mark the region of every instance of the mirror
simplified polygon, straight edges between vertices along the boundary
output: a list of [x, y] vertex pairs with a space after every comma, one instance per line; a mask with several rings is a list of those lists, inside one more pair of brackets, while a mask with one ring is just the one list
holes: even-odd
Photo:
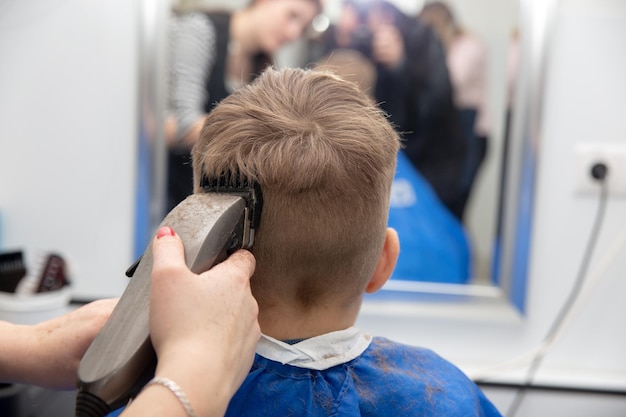
[[[502, 198], [506, 130], [510, 125], [511, 73], [515, 66], [515, 44], [520, 23], [520, 5], [518, 0], [474, 0], [470, 2], [461, 0], [448, 0], [442, 3], [447, 5], [462, 33], [469, 34], [482, 43], [484, 49], [485, 95], [487, 150], [472, 185], [460, 228], [456, 217], [451, 220], [440, 213], [443, 208], [438, 207], [402, 213], [398, 219], [390, 218], [390, 222], [400, 233], [402, 253], [400, 263], [422, 262], [415, 259], [421, 255], [432, 263], [437, 256], [443, 256], [437, 267], [424, 266], [412, 269], [408, 266], [404, 274], [400, 264], [393, 278], [386, 286], [386, 290], [434, 293], [474, 293], [494, 295], [499, 293], [498, 263], [495, 258], [499, 249], [497, 236], [502, 226]], [[314, 22], [311, 38], [325, 36], [328, 24], [336, 26], [342, 17], [342, 0], [330, 0], [325, 3], [325, 18]], [[315, 42], [300, 41], [285, 49], [279, 59], [280, 64], [286, 66], [302, 66], [308, 63], [310, 45], [318, 46]], [[422, 2], [394, 0], [394, 4], [409, 16], [417, 16], [426, 21]], [[396, 179], [392, 193], [392, 217], [394, 201], [408, 199], [403, 178]], [[422, 225], [407, 229], [403, 242], [403, 226], [423, 215], [428, 216]], [[431, 199], [432, 190], [417, 188], [414, 193], [418, 200]], [[359, 69], [338, 60], [336, 66], [343, 65], [357, 78], [364, 78]], [[434, 238], [413, 243], [411, 237], [430, 233]], [[456, 263], [454, 271], [440, 269]], [[450, 73], [454, 58], [448, 57]], [[366, 5], [367, 1], [352, 1], [358, 5]], [[420, 188], [423, 181], [415, 185]]]
[[[518, 310], [523, 310], [525, 287], [525, 268], [529, 243], [530, 209], [533, 194], [532, 181], [534, 165], [534, 148], [528, 144], [532, 141], [530, 121], [534, 117], [529, 110], [537, 98], [536, 84], [540, 79], [545, 38], [536, 34], [543, 31], [531, 25], [532, 3], [515, 0], [447, 0], [448, 4], [462, 27], [483, 41], [487, 52], [487, 106], [489, 113], [489, 128], [487, 152], [478, 172], [470, 194], [462, 224], [471, 248], [471, 272], [463, 284], [440, 282], [434, 277], [421, 277], [417, 279], [392, 279], [376, 297], [427, 297], [431, 299], [503, 299], [512, 300]], [[303, 66], [306, 62], [306, 42], [301, 40], [284, 47], [276, 58], [276, 66]], [[530, 66], [529, 55], [533, 52], [535, 61], [526, 71], [517, 71], [518, 76], [513, 82], [509, 81], [509, 64], [510, 43], [520, 32], [520, 48], [521, 65]], [[231, 9], [245, 5], [244, 1], [232, 2], [209, 0], [188, 2], [183, 0], [175, 4], [178, 8], [203, 9], [214, 7]], [[324, 14], [331, 23], [336, 20], [340, 10], [341, 0], [326, 0]], [[153, 179], [162, 184], [162, 152], [153, 152]], [[423, 5], [419, 1], [393, 0], [405, 10], [417, 14]], [[514, 107], [509, 105], [509, 93], [516, 90]], [[156, 27], [166, 31], [167, 19], [161, 19]], [[152, 87], [162, 92], [163, 84], [155, 81]], [[150, 117], [159, 121], [159, 114], [152, 109]], [[166, 42], [160, 39], [158, 50], [163, 51]], [[532, 29], [533, 39], [523, 37], [525, 29], [530, 34]], [[151, 195], [152, 200], [157, 196], [162, 199], [162, 193], [156, 192]], [[155, 201], [152, 206], [163, 205], [162, 201]], [[165, 146], [163, 142], [156, 141], [157, 146]], [[544, 20], [540, 28], [544, 29], [547, 25]]]
[[[503, 132], [501, 168], [493, 184], [501, 184], [497, 189], [496, 227], [492, 236], [486, 236], [487, 241], [492, 238], [491, 279], [476, 282], [470, 285], [450, 285], [408, 282], [395, 282], [383, 289], [380, 299], [400, 300], [442, 300], [448, 302], [442, 304], [447, 310], [446, 315], [453, 310], [460, 314], [493, 312], [524, 313], [525, 307], [526, 283], [532, 227], [535, 166], [542, 128], [541, 119], [543, 86], [546, 70], [550, 38], [556, 14], [557, 0], [525, 0], [520, 2], [517, 23], [513, 32], [517, 57], [513, 56], [512, 65], [515, 76], [510, 85], [513, 94], [509, 103], [501, 108], [505, 115], [502, 126]], [[504, 306], [504, 310], [481, 309], [491, 305]], [[469, 310], [449, 309], [453, 306], [472, 306]], [[369, 303], [370, 311], [380, 311], [375, 304]], [[476, 227], [490, 225], [477, 222]], [[389, 306], [382, 303], [383, 310]]]

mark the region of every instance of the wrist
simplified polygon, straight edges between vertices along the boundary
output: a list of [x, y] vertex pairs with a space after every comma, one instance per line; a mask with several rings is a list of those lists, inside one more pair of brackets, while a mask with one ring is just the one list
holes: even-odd
[[212, 355], [205, 349], [203, 353], [188, 347], [183, 350], [175, 350], [159, 355], [155, 377], [166, 378], [175, 382], [187, 398], [197, 417], [217, 415], [223, 415], [235, 390], [232, 381], [232, 371], [226, 369], [223, 361], [214, 359], [221, 357], [217, 355]]

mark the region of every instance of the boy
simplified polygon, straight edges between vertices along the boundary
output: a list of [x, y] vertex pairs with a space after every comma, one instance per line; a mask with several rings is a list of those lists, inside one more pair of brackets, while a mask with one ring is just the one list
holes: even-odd
[[202, 192], [199, 185], [203, 176], [213, 178], [228, 170], [258, 182], [263, 193], [263, 210], [253, 249], [258, 264], [251, 282], [252, 291], [259, 304], [259, 321], [263, 334], [251, 372], [229, 404], [227, 416], [498, 416], [497, 410], [462, 372], [430, 351], [362, 333], [354, 325], [364, 293], [375, 292], [385, 283], [393, 270], [399, 250], [396, 232], [386, 227], [390, 189], [394, 174], [399, 138], [379, 108], [355, 85], [326, 72], [295, 69], [276, 70], [268, 69], [252, 84], [242, 88], [223, 100], [209, 115], [193, 153], [195, 192]]

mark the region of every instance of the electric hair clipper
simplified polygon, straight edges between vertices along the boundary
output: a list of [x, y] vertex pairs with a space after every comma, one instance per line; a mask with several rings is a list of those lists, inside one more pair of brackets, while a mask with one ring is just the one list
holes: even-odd
[[[156, 355], [151, 344], [149, 330], [149, 306], [152, 263], [152, 243], [150, 243], [143, 255], [127, 272], [132, 278], [111, 315], [82, 358], [78, 370], [78, 392], [76, 402], [76, 417], [103, 416], [128, 403], [153, 376], [156, 365]], [[202, 180], [203, 193], [191, 195], [172, 210], [160, 225], [172, 227], [184, 242], [186, 264], [195, 273], [202, 273], [225, 259], [230, 254], [240, 248], [250, 248], [254, 240], [254, 232], [259, 223], [262, 205], [262, 194], [257, 184], [250, 184], [237, 176], [231, 180], [230, 175], [223, 175], [217, 180]]]

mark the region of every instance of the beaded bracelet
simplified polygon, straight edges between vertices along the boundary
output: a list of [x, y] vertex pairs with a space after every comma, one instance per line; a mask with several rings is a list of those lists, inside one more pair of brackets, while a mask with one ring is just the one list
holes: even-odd
[[161, 377], [155, 377], [147, 383], [145, 387], [156, 384], [161, 385], [167, 388], [174, 394], [181, 404], [189, 417], [196, 417], [188, 399], [180, 387], [173, 381], [167, 378]]

